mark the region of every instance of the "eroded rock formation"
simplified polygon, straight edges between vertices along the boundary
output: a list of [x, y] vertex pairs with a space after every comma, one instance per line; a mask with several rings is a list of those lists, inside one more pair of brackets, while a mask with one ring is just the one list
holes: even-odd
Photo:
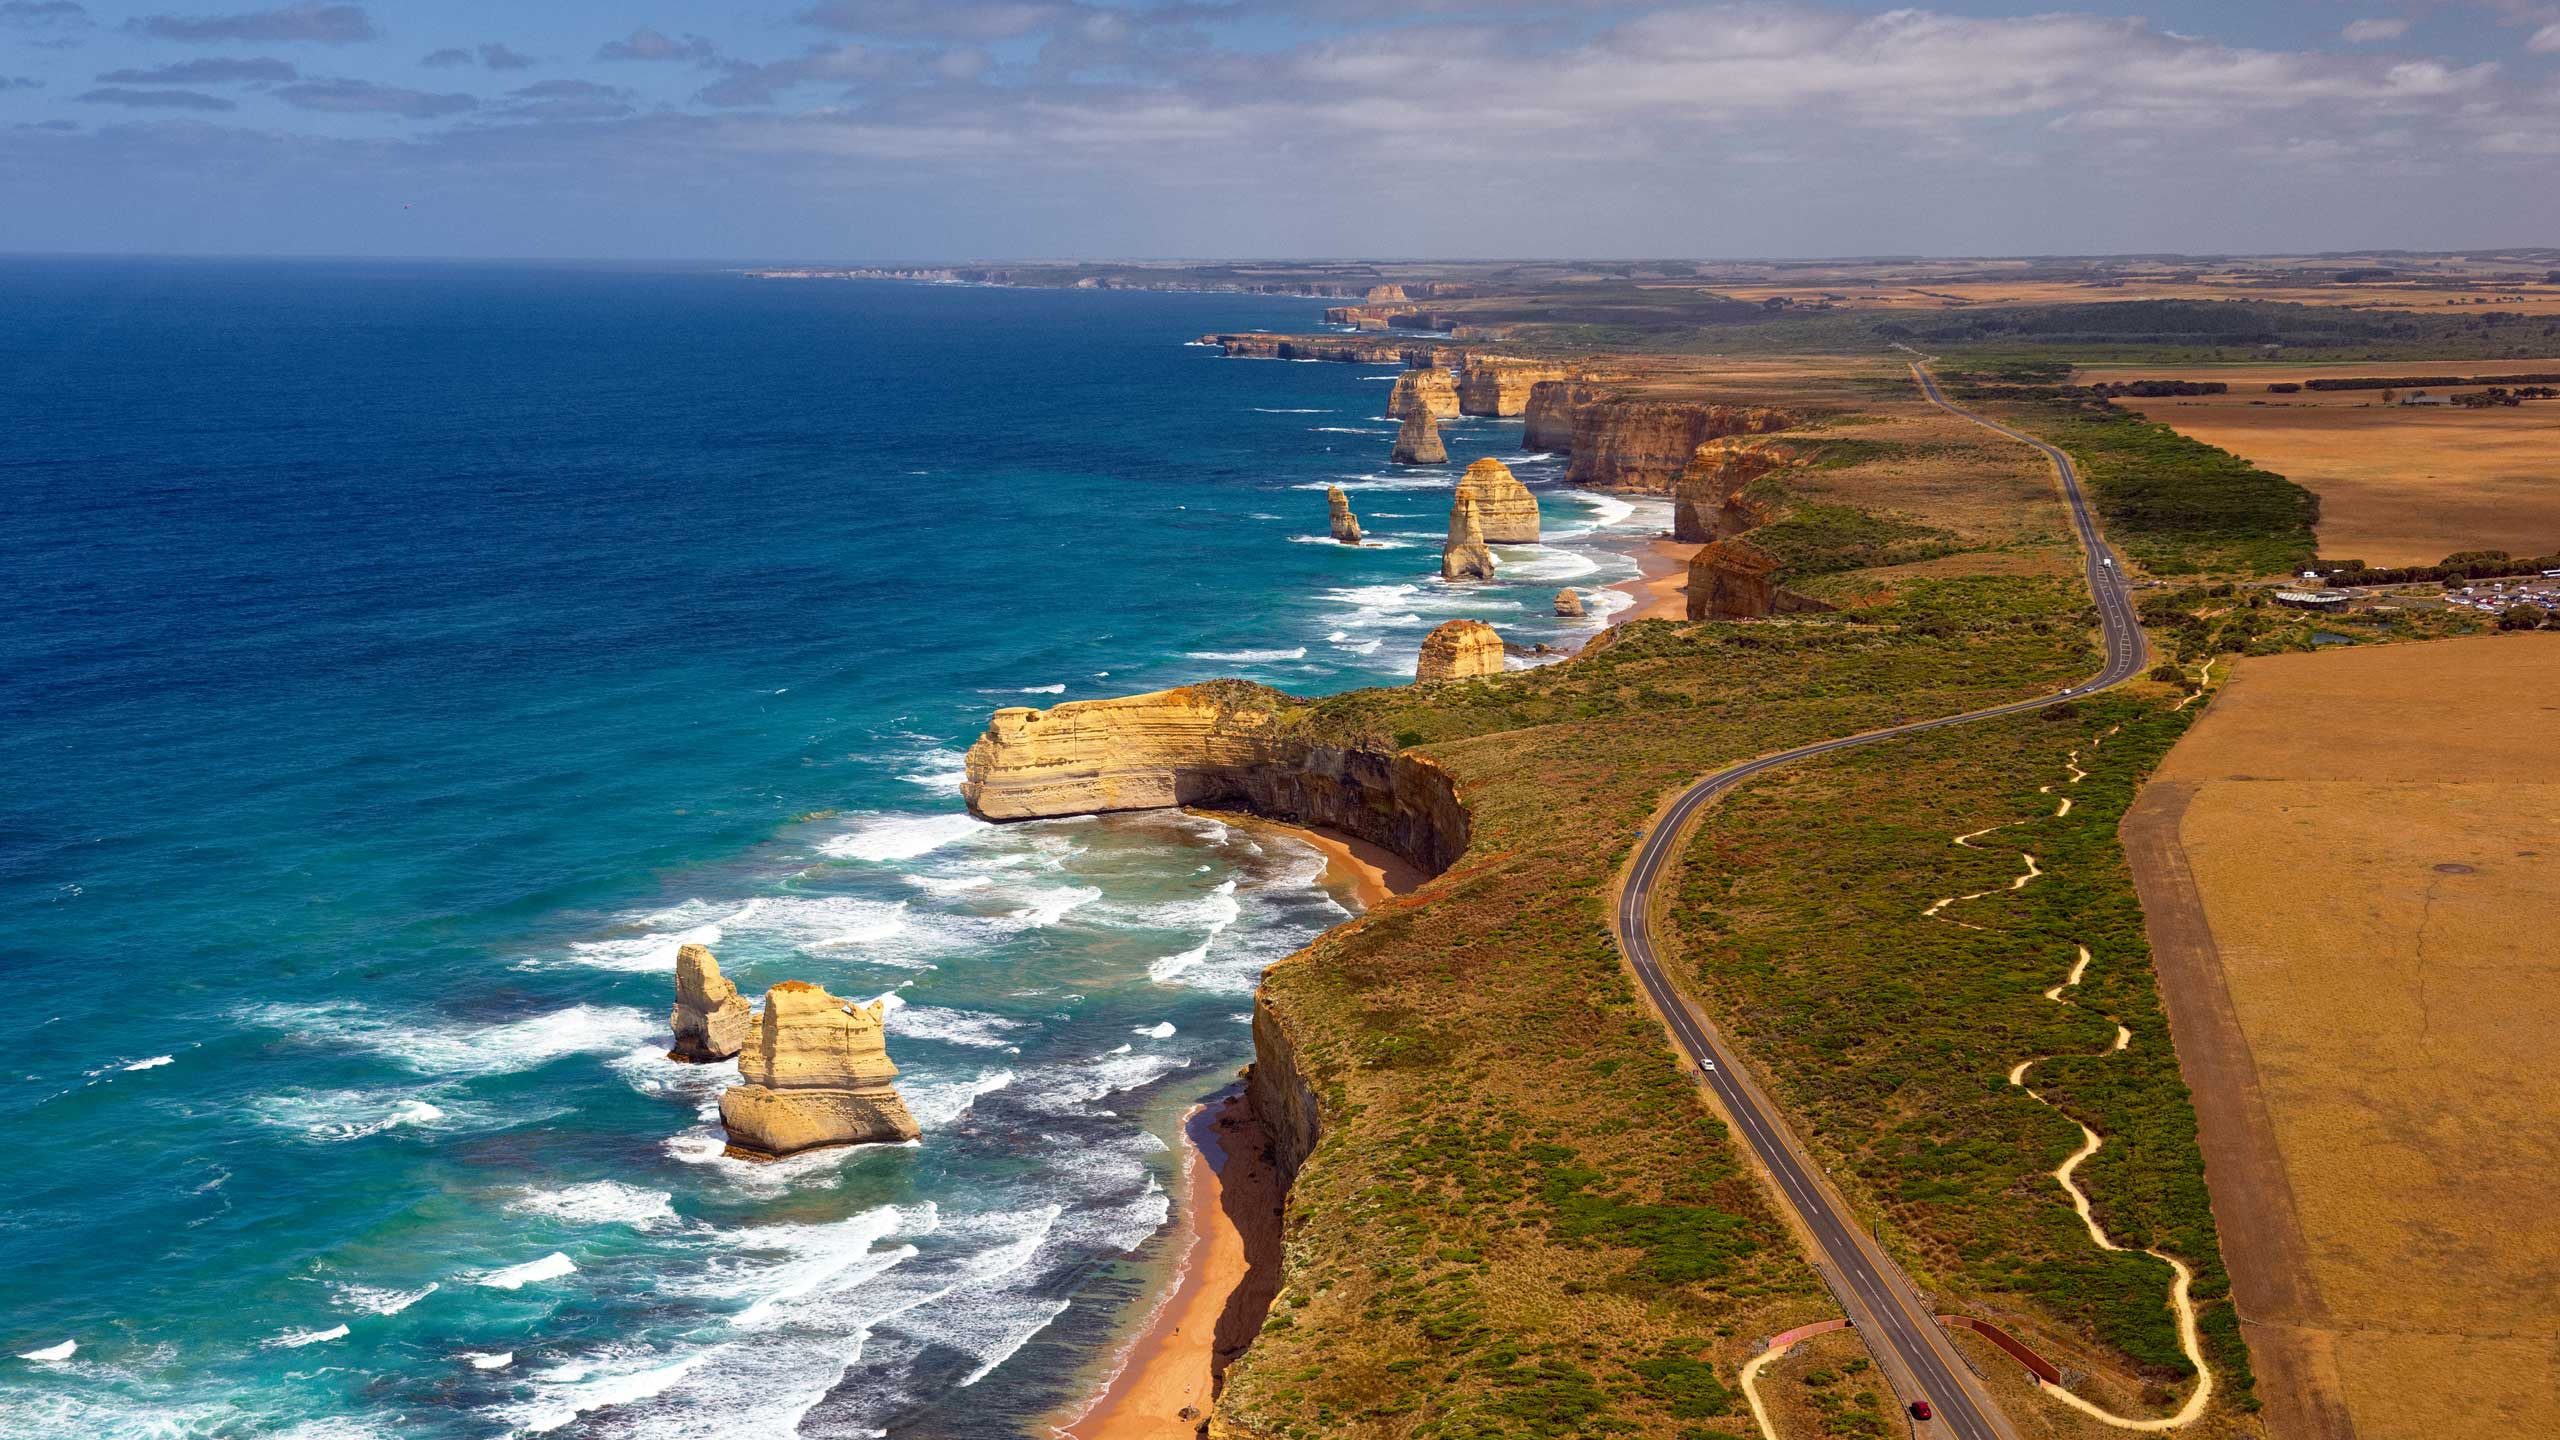
[[1587, 612], [1576, 591], [1568, 588], [1559, 590], [1554, 601], [1554, 612], [1557, 616], [1567, 618], [1584, 618]]
[[1431, 682], [1498, 674], [1503, 671], [1504, 645], [1498, 633], [1488, 623], [1460, 618], [1438, 625], [1421, 642], [1416, 675], [1417, 682]]
[[1362, 533], [1347, 496], [1339, 485], [1328, 486], [1329, 521], [1331, 538], [1343, 544], [1356, 546], [1362, 543]]
[[1536, 543], [1540, 537], [1540, 513], [1536, 499], [1503, 462], [1490, 456], [1474, 461], [1464, 473], [1453, 497], [1452, 530], [1456, 527], [1456, 505], [1472, 502], [1476, 510], [1484, 541], [1496, 543]]
[[1565, 367], [1546, 362], [1503, 356], [1470, 356], [1457, 382], [1461, 414], [1490, 417], [1523, 415], [1533, 387], [1540, 382], [1566, 379], [1571, 372]]
[[1410, 369], [1398, 376], [1391, 390], [1386, 412], [1389, 418], [1404, 419], [1418, 409], [1426, 411], [1437, 420], [1454, 419], [1460, 414], [1456, 385], [1447, 370], [1434, 366]]
[[1365, 303], [1374, 305], [1405, 302], [1410, 298], [1404, 286], [1398, 284], [1387, 283], [1371, 286], [1363, 297]]
[[980, 818], [1003, 821], [1181, 805], [1235, 808], [1287, 822], [1329, 826], [1385, 847], [1432, 875], [1448, 867], [1468, 844], [1468, 822], [1452, 781], [1427, 759], [1305, 735], [1291, 722], [1308, 702], [1242, 681], [1222, 681], [1115, 699], [1071, 702], [1047, 710], [1000, 708], [967, 755], [963, 800]]
[[1530, 452], [1563, 453], [1570, 449], [1575, 423], [1582, 410], [1602, 400], [1608, 392], [1602, 386], [1587, 381], [1547, 380], [1533, 384], [1523, 412], [1523, 449]]
[[1783, 589], [1777, 581], [1778, 559], [1745, 538], [1721, 539], [1704, 545], [1691, 560], [1685, 589], [1687, 616], [1691, 621], [1765, 618], [1770, 615], [1826, 611], [1832, 607], [1820, 601]]
[[1426, 410], [1407, 413], [1391, 450], [1391, 460], [1397, 464], [1428, 465], [1445, 463], [1448, 457], [1435, 418]]
[[1443, 554], [1442, 570], [1445, 581], [1472, 580], [1490, 581], [1495, 578], [1496, 562], [1485, 542], [1479, 511], [1471, 497], [1462, 492], [1454, 499]]
[[676, 961], [676, 998], [669, 1021], [675, 1038], [668, 1058], [687, 1063], [712, 1063], [733, 1058], [745, 1045], [754, 1016], [748, 1003], [721, 971], [711, 951], [702, 945], [682, 945]]
[[819, 1147], [911, 1140], [921, 1132], [892, 1084], [898, 1072], [885, 1049], [885, 999], [858, 1006], [807, 982], [786, 981], [771, 987], [739, 1062], [743, 1082], [722, 1093], [719, 1112], [729, 1139], [727, 1153], [737, 1158], [772, 1159]]
[[1673, 489], [1675, 541], [1702, 542], [1733, 537], [1768, 521], [1769, 512], [1743, 493], [1747, 487], [1764, 476], [1799, 462], [1804, 457], [1798, 449], [1779, 441], [1727, 437], [1699, 444]]
[[1285, 335], [1255, 332], [1203, 335], [1200, 343], [1214, 345], [1231, 358], [1312, 359], [1368, 364], [1441, 365], [1452, 363], [1464, 352], [1445, 346], [1401, 339], [1335, 335]]
[[1699, 444], [1725, 436], [1762, 434], [1789, 428], [1797, 421], [1790, 413], [1764, 407], [1740, 407], [1687, 401], [1605, 400], [1582, 407], [1576, 414], [1567, 479], [1575, 484], [1665, 494], [1685, 471]]

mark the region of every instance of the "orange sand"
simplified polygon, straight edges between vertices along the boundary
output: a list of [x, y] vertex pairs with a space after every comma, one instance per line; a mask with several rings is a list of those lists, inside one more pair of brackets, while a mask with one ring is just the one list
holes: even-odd
[[1636, 595], [1638, 604], [1611, 617], [1612, 625], [1656, 618], [1685, 623], [1687, 615], [1685, 587], [1689, 562], [1702, 545], [1657, 538], [1635, 555], [1643, 569], [1639, 579], [1617, 583], [1607, 588]]

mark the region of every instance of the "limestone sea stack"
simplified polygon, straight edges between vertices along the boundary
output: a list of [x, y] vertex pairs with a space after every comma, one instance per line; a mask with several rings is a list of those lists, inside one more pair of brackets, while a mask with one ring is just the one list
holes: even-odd
[[1568, 588], [1559, 590], [1554, 601], [1554, 612], [1557, 616], [1567, 618], [1585, 618], [1586, 611], [1576, 591]]
[[679, 949], [676, 966], [676, 998], [669, 1021], [675, 1037], [668, 1058], [685, 1063], [714, 1063], [735, 1057], [745, 1045], [753, 1020], [752, 1010], [731, 981], [723, 975], [711, 951], [704, 946], [688, 944]]
[[1389, 418], [1402, 420], [1418, 409], [1427, 411], [1436, 420], [1455, 419], [1461, 414], [1456, 386], [1448, 371], [1436, 366], [1407, 369], [1398, 376], [1390, 393], [1386, 413]]
[[921, 1130], [892, 1085], [897, 1072], [885, 1049], [885, 999], [858, 1006], [807, 982], [786, 981], [771, 987], [739, 1062], [743, 1082], [722, 1093], [719, 1111], [729, 1139], [726, 1153], [735, 1158], [773, 1159], [820, 1147], [913, 1140]]
[[1443, 553], [1443, 578], [1450, 581], [1467, 580], [1492, 581], [1495, 577], [1495, 560], [1485, 543], [1479, 513], [1472, 498], [1462, 493], [1454, 501]]
[[1473, 500], [1486, 542], [1494, 543], [1536, 543], [1540, 538], [1540, 511], [1535, 498], [1504, 463], [1490, 456], [1473, 461], [1460, 480], [1453, 503], [1453, 528], [1457, 501]]
[[1330, 535], [1338, 543], [1357, 546], [1362, 543], [1362, 533], [1347, 496], [1339, 485], [1328, 486], [1328, 500], [1330, 512]]
[[1392, 463], [1415, 465], [1433, 465], [1445, 463], [1448, 457], [1435, 419], [1427, 410], [1411, 411], [1405, 417], [1391, 452]]
[[1499, 635], [1489, 624], [1474, 620], [1451, 620], [1435, 628], [1423, 639], [1417, 665], [1416, 682], [1431, 682], [1498, 674], [1503, 671], [1504, 645]]

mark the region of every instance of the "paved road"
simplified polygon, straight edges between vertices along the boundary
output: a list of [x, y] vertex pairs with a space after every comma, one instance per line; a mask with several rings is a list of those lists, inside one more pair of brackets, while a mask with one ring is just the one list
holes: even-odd
[[1752, 1150], [1775, 1179], [1785, 1204], [1819, 1248], [1818, 1264], [1903, 1401], [1926, 1397], [1940, 1417], [1923, 1431], [1971, 1440], [2015, 1440], [2015, 1430], [1968, 1370], [1910, 1282], [1857, 1224], [1761, 1089], [1734, 1061], [1732, 1050], [1701, 1013], [1687, 1003], [1659, 966], [1652, 924], [1656, 888], [1695, 816], [1720, 795], [1757, 775], [1801, 758], [1964, 723], [2022, 713], [2119, 684], [2144, 670], [2148, 654], [2125, 580], [2096, 529], [2068, 455], [2052, 445], [1958, 408], [1944, 398], [1924, 364], [1914, 361], [1911, 372], [1930, 402], [2037, 450], [2055, 465], [2084, 553], [2084, 575], [2100, 614], [2107, 663], [2092, 679], [2047, 696], [1812, 744], [1739, 764], [1698, 781], [1681, 794], [1638, 848], [1618, 909], [1616, 930], [1642, 984]]

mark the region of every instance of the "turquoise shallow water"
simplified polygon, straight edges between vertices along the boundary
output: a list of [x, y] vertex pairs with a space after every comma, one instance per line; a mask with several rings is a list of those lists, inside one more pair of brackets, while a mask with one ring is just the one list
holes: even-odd
[[[1173, 813], [989, 827], [958, 804], [958, 756], [993, 706], [1115, 694], [1234, 672], [1312, 693], [1406, 678], [1427, 625], [1471, 613], [1528, 642], [1588, 633], [1544, 614], [1554, 588], [1632, 576], [1615, 543], [1662, 526], [1659, 507], [1559, 491], [1556, 462], [1518, 458], [1516, 422], [1451, 426], [1451, 467], [1390, 473], [1382, 368], [1226, 360], [1183, 341], [1208, 330], [1312, 326], [1313, 301], [769, 282], [705, 273], [523, 267], [11, 261], [0, 265], [0, 595], [0, 885], [16, 1024], [0, 1124], [18, 1171], [0, 1229], [1, 1434], [12, 1436], [1014, 1435], [1080, 1392], [1120, 1336], [1168, 1211], [1174, 1117], [1250, 1058], [1244, 1019], [1259, 969], [1342, 917], [1311, 851]], [[721, 1159], [712, 1105], [726, 1072], [661, 1059], [674, 948], [708, 942], [744, 989], [808, 978], [849, 996], [895, 995], [891, 1045], [926, 1140], [753, 1166]], [[1543, 496], [1551, 544], [1502, 548], [1509, 585], [1458, 593], [1432, 579], [1449, 484], [1480, 453], [1510, 457]], [[1325, 483], [1346, 484], [1379, 548], [1323, 543]]]

